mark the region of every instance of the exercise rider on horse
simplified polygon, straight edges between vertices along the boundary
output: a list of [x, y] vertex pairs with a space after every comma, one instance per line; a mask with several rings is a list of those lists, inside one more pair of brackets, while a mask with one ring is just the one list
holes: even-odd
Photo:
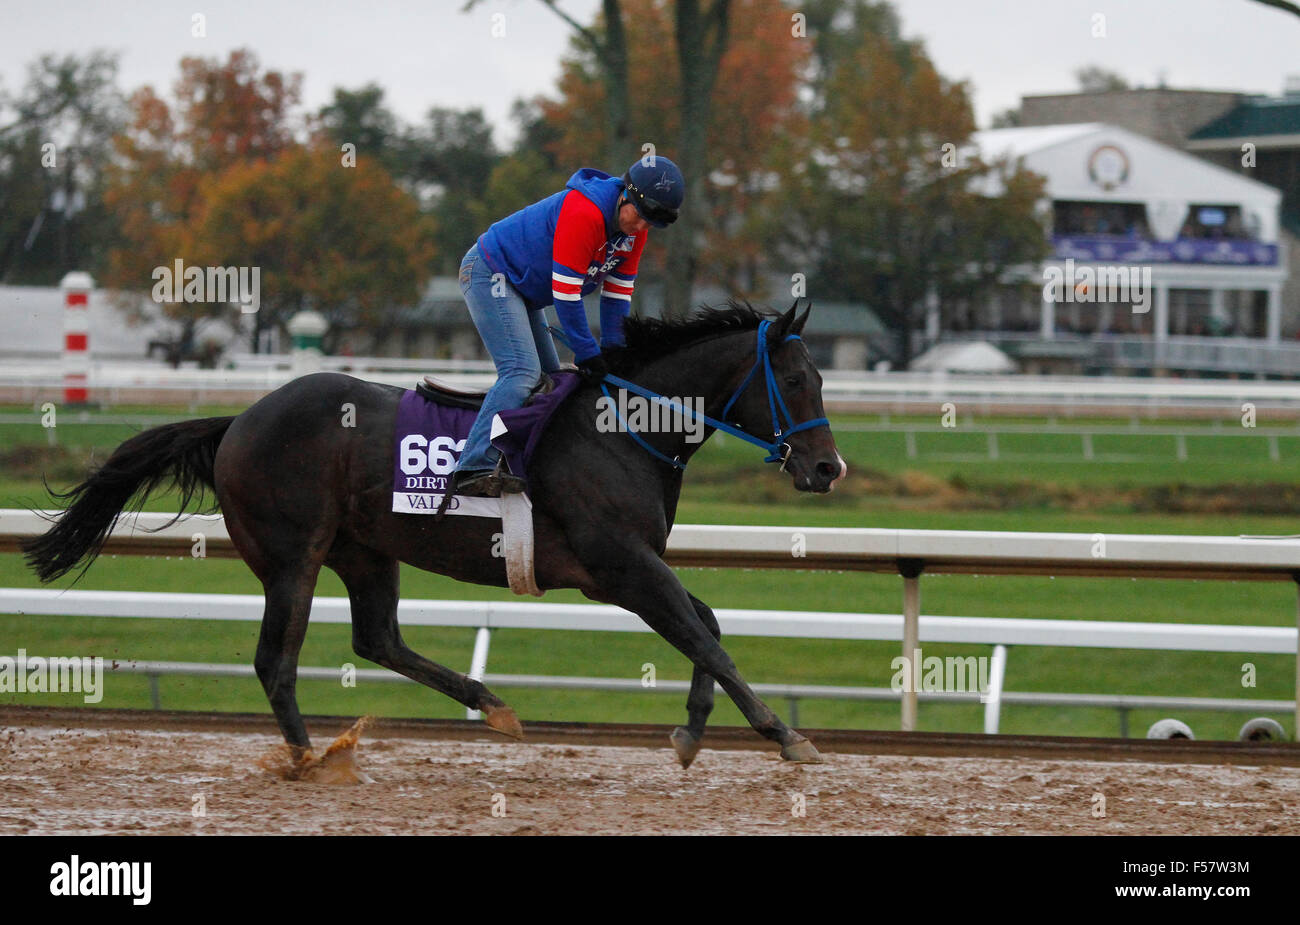
[[[622, 322], [629, 312], [635, 277], [650, 225], [665, 227], [676, 219], [684, 199], [685, 183], [679, 168], [667, 158], [657, 156], [640, 159], [619, 179], [591, 167], [576, 171], [562, 190], [493, 224], [466, 254], [458, 277], [472, 318], [497, 369], [498, 379], [486, 395], [477, 418], [470, 431], [447, 493], [494, 497], [523, 489], [522, 473], [507, 473], [497, 450], [490, 445], [492, 421], [497, 412], [522, 406], [543, 372], [557, 371], [561, 366], [546, 322], [545, 305], [553, 303], [581, 375], [590, 382], [600, 382], [608, 372], [600, 348], [622, 344]], [[592, 337], [581, 296], [600, 287], [601, 346]]]

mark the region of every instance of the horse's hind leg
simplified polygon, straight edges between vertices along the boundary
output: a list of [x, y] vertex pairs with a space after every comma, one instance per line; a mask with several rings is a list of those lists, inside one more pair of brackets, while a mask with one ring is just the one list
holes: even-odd
[[425, 658], [407, 647], [401, 635], [397, 617], [399, 594], [399, 566], [396, 560], [353, 543], [335, 546], [326, 562], [343, 580], [350, 598], [353, 630], [353, 648], [358, 655], [443, 693], [470, 708], [483, 711], [485, 722], [495, 730], [515, 738], [524, 737], [515, 713], [480, 682]]
[[290, 747], [295, 763], [300, 761], [310, 747], [310, 741], [296, 701], [296, 684], [299, 655], [309, 620], [312, 598], [320, 565], [316, 562], [283, 569], [263, 578], [266, 602], [254, 665], [286, 742]]
[[[699, 666], [695, 664], [687, 701], [688, 721], [686, 727], [677, 727], [671, 735], [671, 741], [684, 769], [690, 766], [700, 749], [706, 723], [714, 707], [715, 679]], [[720, 627], [712, 610], [688, 592], [688, 596], [700, 620], [715, 639], [721, 641]]]

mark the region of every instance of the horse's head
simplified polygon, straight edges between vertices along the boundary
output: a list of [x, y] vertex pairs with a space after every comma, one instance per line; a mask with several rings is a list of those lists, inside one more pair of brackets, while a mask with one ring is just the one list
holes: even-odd
[[737, 423], [748, 433], [779, 444], [782, 471], [790, 472], [796, 490], [823, 493], [831, 491], [847, 472], [847, 466], [837, 450], [829, 425], [823, 423], [805, 428], [800, 426], [825, 417], [821, 392], [822, 378], [800, 336], [812, 306], [797, 314], [797, 302], [790, 310], [765, 327], [764, 338], [770, 375], [755, 341], [755, 375], [746, 382], [745, 377], [750, 365], [739, 371], [735, 387], [741, 388], [726, 415], [728, 420]]

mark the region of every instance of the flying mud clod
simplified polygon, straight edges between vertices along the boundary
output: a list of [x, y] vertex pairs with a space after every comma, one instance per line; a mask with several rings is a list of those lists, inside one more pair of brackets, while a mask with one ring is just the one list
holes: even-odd
[[302, 781], [332, 785], [374, 784], [373, 779], [359, 768], [356, 759], [361, 733], [373, 718], [367, 716], [361, 718], [331, 743], [318, 759], [309, 749], [296, 759], [288, 746], [279, 746], [259, 759], [256, 763], [269, 773], [283, 780]]

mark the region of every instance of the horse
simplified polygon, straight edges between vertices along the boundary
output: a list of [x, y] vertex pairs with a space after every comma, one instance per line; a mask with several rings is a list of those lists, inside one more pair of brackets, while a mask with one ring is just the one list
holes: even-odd
[[[178, 487], [181, 513], [212, 491], [236, 550], [264, 586], [265, 604], [254, 666], [294, 762], [310, 761], [310, 742], [294, 693], [298, 663], [319, 570], [327, 566], [341, 577], [350, 599], [353, 649], [359, 655], [480, 711], [489, 728], [518, 739], [524, 734], [516, 713], [479, 681], [432, 661], [405, 646], [398, 623], [399, 562], [483, 586], [508, 586], [504, 559], [491, 553], [501, 520], [467, 516], [439, 518], [390, 511], [394, 461], [393, 428], [402, 388], [324, 371], [294, 379], [238, 414], [162, 425], [132, 436], [72, 490], [50, 494], [66, 507], [46, 533], [24, 543], [26, 561], [44, 583], [95, 560], [123, 509], [169, 482]], [[539, 589], [577, 588], [589, 599], [632, 611], [693, 663], [685, 726], [676, 728], [669, 738], [684, 769], [696, 758], [713, 705], [715, 678], [759, 735], [778, 744], [786, 761], [820, 762], [818, 750], [754, 694], [723, 647], [714, 611], [687, 591], [662, 557], [676, 515], [685, 464], [717, 427], [768, 448], [800, 492], [828, 493], [847, 471], [823, 414], [820, 376], [800, 335], [812, 307], [775, 314], [733, 302], [724, 307], [699, 309], [684, 319], [627, 318], [623, 345], [604, 349], [611, 378], [662, 396], [693, 395], [710, 423], [701, 433], [627, 433], [597, 427], [602, 386], [585, 381], [558, 407], [537, 445], [527, 475], [534, 522], [535, 578]]]

